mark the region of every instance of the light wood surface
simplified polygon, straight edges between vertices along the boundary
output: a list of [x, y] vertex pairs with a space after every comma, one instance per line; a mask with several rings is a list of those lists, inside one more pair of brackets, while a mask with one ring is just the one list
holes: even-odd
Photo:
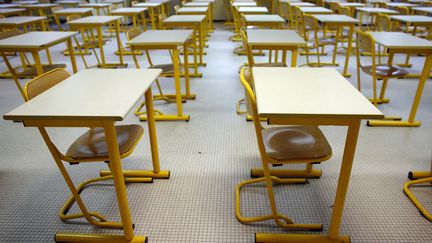
[[316, 4], [307, 2], [289, 2], [290, 7], [291, 6], [304, 7], [312, 7], [316, 6]]
[[265, 7], [239, 7], [238, 12], [241, 13], [247, 14], [250, 13], [267, 13], [269, 12], [267, 8]]
[[257, 6], [256, 2], [235, 2], [231, 4], [233, 5], [231, 6], [236, 7], [250, 7]]
[[185, 7], [207, 7], [212, 3], [208, 2], [188, 2], [183, 5]]
[[263, 45], [286, 46], [298, 46], [305, 45], [306, 43], [303, 38], [298, 35], [295, 31], [291, 30], [283, 30], [261, 29], [251, 29], [247, 30], [248, 42], [250, 45]]
[[313, 15], [313, 17], [317, 19], [319, 22], [326, 23], [358, 23], [359, 21], [357, 19], [350, 17], [346, 15], [333, 14], [329, 15], [330, 14], [327, 14], [323, 15]]
[[45, 46], [50, 46], [50, 44], [63, 40], [65, 40], [77, 34], [77, 32], [53, 31], [46, 32], [44, 31], [36, 31], [34, 32], [29, 32], [16, 36], [0, 40], [0, 49], [15, 48], [41, 48]]
[[18, 8], [0, 8], [0, 14], [2, 14], [6, 16], [8, 15], [19, 14], [25, 11], [26, 11], [26, 9]]
[[77, 6], [79, 7], [84, 7], [99, 8], [104, 8], [108, 7], [112, 5], [111, 3], [82, 3]]
[[301, 118], [326, 118], [357, 119], [382, 118], [383, 114], [346, 79], [335, 69], [331, 68], [267, 68], [253, 67], [253, 74], [259, 116], [264, 117]]
[[209, 8], [207, 7], [182, 7], [176, 11], [178, 12], [176, 13], [205, 13], [207, 12]]
[[415, 4], [408, 3], [398, 2], [390, 2], [386, 4], [388, 5], [386, 6], [393, 7], [416, 7], [419, 5]]
[[192, 30], [151, 30], [143, 33], [131, 40], [126, 43], [131, 46], [136, 45], [149, 45], [147, 46], [153, 45], [155, 46], [163, 44], [174, 45], [183, 45], [187, 40], [192, 33]]
[[20, 4], [0, 4], [0, 8], [16, 8], [20, 7]]
[[398, 11], [382, 8], [376, 8], [366, 7], [362, 7], [360, 8], [356, 8], [356, 10], [368, 13], [377, 13], [392, 14], [396, 14], [400, 13]]
[[413, 9], [413, 10], [422, 12], [427, 13], [432, 13], [432, 7], [416, 7], [414, 8]]
[[158, 7], [162, 5], [162, 3], [158, 2], [146, 2], [142, 3], [138, 3], [132, 6], [135, 7], [142, 7], [153, 8]]
[[301, 7], [299, 8], [301, 12], [308, 14], [321, 13], [332, 13], [333, 11], [329, 9], [321, 7]]
[[90, 17], [86, 17], [74, 20], [67, 22], [67, 24], [71, 26], [82, 25], [104, 25], [117, 20], [119, 20], [123, 17], [117, 16], [88, 16]]
[[432, 26], [432, 17], [427, 16], [409, 15], [393, 15], [395, 16], [390, 16], [391, 19], [397, 20], [402, 22], [417, 23], [430, 23]]
[[168, 19], [163, 20], [163, 23], [199, 23], [203, 22], [206, 16], [204, 15], [173, 15], [167, 18]]
[[380, 44], [387, 48], [406, 49], [413, 49], [432, 50], [432, 42], [418, 37], [413, 36], [413, 35], [400, 32], [370, 32], [375, 41]]
[[54, 12], [54, 13], [60, 15], [65, 14], [83, 14], [92, 12], [95, 9], [93, 8], [66, 8]]
[[269, 15], [265, 14], [267, 15], [244, 15], [245, 20], [248, 22], [264, 22], [262, 23], [269, 22], [277, 22], [284, 23], [285, 21], [283, 18], [278, 15], [274, 15], [270, 14]]
[[13, 17], [9, 17], [4, 19], [0, 19], [0, 26], [21, 25], [31, 23], [43, 20], [47, 19], [45, 18], [47, 17], [35, 16], [15, 16]]
[[137, 101], [151, 85], [161, 72], [161, 69], [86, 69], [77, 73], [43, 93], [3, 116], [7, 120], [28, 120], [32, 119], [59, 120], [109, 120], [122, 121]]
[[112, 15], [132, 14], [138, 14], [147, 11], [147, 8], [129, 7], [127, 8], [122, 8], [116, 9], [112, 11], [111, 12]]
[[20, 6], [22, 7], [30, 10], [41, 9], [46, 9], [54, 7], [59, 6], [59, 4], [33, 4], [29, 5], [25, 4]]
[[362, 7], [366, 6], [366, 5], [362, 3], [348, 2], [340, 2], [339, 5], [343, 7]]

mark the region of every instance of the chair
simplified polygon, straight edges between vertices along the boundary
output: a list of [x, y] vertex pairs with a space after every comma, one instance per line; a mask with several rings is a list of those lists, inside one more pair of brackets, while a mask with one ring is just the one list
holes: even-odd
[[61, 23], [59, 18], [56, 14], [56, 12], [61, 10], [65, 8], [62, 6], [55, 6], [57, 7], [52, 7], [51, 9], [54, 20], [58, 27], [58, 30], [63, 30], [61, 26]]
[[[303, 17], [303, 31], [305, 40], [307, 44], [305, 48], [306, 50], [305, 54], [306, 54], [307, 65], [312, 66], [317, 66], [319, 67], [325, 65], [336, 65], [336, 52], [334, 52], [332, 63], [325, 63], [321, 62], [320, 57], [321, 54], [319, 48], [322, 48], [322, 52], [324, 52], [324, 47], [327, 45], [336, 45], [336, 38], [332, 37], [319, 37], [318, 35], [320, 31], [320, 26], [318, 20], [311, 15], [304, 14]], [[317, 55], [317, 63], [311, 63], [308, 56], [312, 54]], [[313, 39], [311, 43], [309, 41], [310, 32], [313, 32]], [[316, 53], [310, 53], [308, 49], [316, 49]]]
[[[248, 43], [247, 34], [245, 29], [241, 29], [240, 32], [243, 42], [243, 47], [247, 57], [247, 67], [248, 67], [244, 72], [246, 79], [249, 80], [250, 74], [250, 70], [254, 67], [285, 67], [288, 65], [281, 63], [273, 63], [272, 64], [271, 59], [269, 54], [269, 62], [267, 63], [255, 63], [253, 56], [253, 53]], [[247, 114], [246, 119], [248, 121], [252, 121], [251, 112], [250, 106], [248, 101], [247, 94], [245, 94], [245, 98], [241, 99], [237, 102], [236, 109], [237, 114]], [[241, 107], [240, 109], [242, 103], [246, 103], [246, 110], [241, 110]]]
[[[402, 77], [408, 74], [408, 71], [396, 66], [390, 66], [386, 64], [376, 64], [375, 55], [375, 42], [373, 38], [369, 33], [358, 30], [357, 33], [356, 57], [357, 61], [357, 76], [358, 88], [360, 92], [361, 90], [360, 69], [367, 74], [372, 76], [373, 88], [373, 98], [370, 100], [377, 106], [378, 103], [389, 102], [384, 99], [384, 95], [387, 84], [387, 80], [390, 78], [395, 78]], [[370, 53], [372, 60], [372, 65], [367, 65], [363, 66], [360, 61], [360, 52], [362, 51]], [[384, 79], [384, 81], [381, 89], [380, 98], [377, 97], [377, 79]]]
[[163, 22], [167, 17], [168, 16], [164, 13], [162, 13], [158, 15], [158, 28], [159, 30], [163, 30], [166, 29], [163, 23]]
[[[316, 126], [281, 126], [266, 128], [262, 127], [258, 116], [256, 100], [253, 89], [253, 78], [247, 81], [244, 71], [248, 68], [242, 68], [240, 76], [240, 80], [245, 89], [251, 103], [252, 113], [256, 136], [264, 174], [264, 177], [244, 181], [237, 185], [236, 190], [236, 217], [238, 221], [245, 224], [267, 220], [273, 220], [278, 226], [291, 229], [316, 230], [322, 230], [322, 224], [296, 224], [286, 216], [278, 212], [273, 191], [273, 183], [282, 184], [305, 183], [306, 179], [281, 179], [272, 175], [268, 165], [275, 165], [299, 163], [305, 163], [307, 168], [311, 168], [313, 163], [318, 163], [328, 160], [332, 155], [332, 149], [320, 129]], [[244, 186], [261, 182], [265, 183], [272, 213], [268, 215], [252, 217], [244, 217], [241, 213], [241, 206], [240, 199], [241, 190]]]
[[[122, 228], [122, 222], [110, 222], [97, 212], [90, 212], [85, 206], [80, 194], [86, 187], [95, 182], [113, 179], [112, 175], [94, 178], [83, 182], [76, 188], [71, 178], [62, 162], [67, 162], [72, 165], [81, 163], [94, 162], [105, 162], [110, 169], [110, 162], [107, 145], [103, 128], [91, 128], [77, 139], [73, 142], [65, 154], [60, 151], [51, 140], [47, 132], [44, 127], [38, 127], [54, 159], [72, 194], [67, 200], [59, 212], [60, 219], [64, 222], [72, 219], [85, 218], [89, 223], [100, 227], [113, 228]], [[68, 72], [62, 69], [55, 69], [35, 78], [27, 83], [24, 90], [27, 100], [30, 100], [66, 79], [70, 76]], [[118, 125], [115, 127], [121, 160], [132, 153], [143, 134], [143, 128], [139, 125]], [[125, 178], [125, 182], [151, 182], [152, 178]], [[75, 201], [82, 212], [71, 214], [67, 214]]]

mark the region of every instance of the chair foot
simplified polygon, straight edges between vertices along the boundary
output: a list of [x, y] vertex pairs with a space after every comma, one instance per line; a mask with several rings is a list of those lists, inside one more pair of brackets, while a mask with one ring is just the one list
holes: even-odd
[[428, 182], [432, 182], [432, 177], [427, 177], [425, 178], [419, 179], [406, 182], [404, 185], [403, 190], [406, 195], [420, 212], [427, 220], [432, 221], [432, 216], [425, 208], [420, 202], [409, 189], [409, 187], [413, 185], [426, 183]]
[[68, 232], [57, 232], [54, 239], [57, 242], [77, 242], [97, 243], [102, 242], [125, 243], [147, 243], [148, 239], [146, 236], [134, 236], [132, 240], [127, 240], [123, 237], [125, 236], [116, 235], [112, 235], [90, 234], [84, 234]]

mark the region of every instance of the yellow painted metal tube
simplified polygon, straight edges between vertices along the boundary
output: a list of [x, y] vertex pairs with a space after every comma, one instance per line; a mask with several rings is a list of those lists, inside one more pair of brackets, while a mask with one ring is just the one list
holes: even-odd
[[259, 242], [262, 243], [266, 242], [277, 243], [284, 243], [288, 242], [293, 243], [348, 243], [351, 241], [350, 240], [349, 236], [340, 236], [336, 239], [332, 240], [327, 236], [323, 235], [314, 235], [292, 234], [278, 234], [260, 233], [256, 233], [255, 236], [255, 242]]
[[86, 234], [73, 233], [65, 232], [60, 232], [55, 235], [55, 241], [58, 242], [63, 242], [86, 243], [101, 243], [99, 242], [108, 243], [147, 243], [148, 239], [146, 236], [136, 236], [134, 237], [130, 240], [126, 240], [123, 236], [113, 235]]
[[422, 215], [430, 221], [432, 221], [432, 216], [419, 201], [409, 189], [410, 186], [423, 183], [432, 182], [432, 177], [428, 177], [426, 178], [409, 181], [404, 184], [403, 190], [404, 192], [412, 202]]
[[[134, 177], [144, 177], [156, 179], [169, 179], [170, 175], [170, 171], [165, 170], [159, 171], [157, 174], [155, 171], [147, 170], [124, 170], [123, 173], [124, 176], [129, 178]], [[104, 171], [100, 171], [100, 176], [106, 176], [111, 174], [112, 173], [108, 170], [102, 170]]]
[[[317, 178], [321, 177], [323, 171], [319, 170], [310, 170], [312, 171], [304, 170], [270, 170], [271, 175], [274, 176], [281, 178]], [[264, 176], [264, 173], [262, 168], [252, 168], [251, 171], [251, 177], [255, 178]]]

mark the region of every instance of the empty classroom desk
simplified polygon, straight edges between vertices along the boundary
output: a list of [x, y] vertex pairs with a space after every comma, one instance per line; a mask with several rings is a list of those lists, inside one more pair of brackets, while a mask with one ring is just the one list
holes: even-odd
[[[77, 68], [74, 53], [72, 42], [71, 38], [78, 33], [76, 32], [65, 32], [55, 31], [45, 32], [47, 31], [39, 32], [35, 31], [26, 33], [16, 36], [0, 40], [0, 53], [4, 60], [9, 71], [13, 76], [15, 82], [24, 99], [25, 97], [22, 88], [18, 82], [17, 78], [22, 76], [25, 77], [32, 77], [40, 75], [52, 69], [64, 66], [65, 65], [58, 65], [52, 64], [51, 55], [50, 57], [49, 51], [47, 51], [48, 65], [42, 65], [39, 54], [39, 51], [43, 50], [48, 50], [48, 48], [61, 43], [67, 42], [68, 49], [70, 54], [70, 58], [73, 71], [77, 73]], [[34, 67], [29, 68], [18, 74], [18, 77], [15, 76], [15, 72], [9, 62], [5, 53], [9, 52], [22, 52], [20, 53], [30, 52], [35, 62]]]
[[348, 72], [349, 58], [351, 53], [352, 47], [352, 42], [354, 33], [354, 29], [355, 25], [359, 22], [357, 19], [344, 15], [333, 14], [329, 15], [328, 13], [324, 15], [313, 15], [314, 19], [315, 18], [326, 27], [329, 26], [334, 26], [338, 28], [337, 33], [333, 56], [334, 60], [336, 58], [337, 50], [338, 39], [343, 36], [343, 28], [342, 31], [338, 30], [344, 27], [349, 27], [348, 38], [348, 45], [344, 65], [343, 76], [348, 77], [352, 76]]
[[74, 15], [78, 15], [82, 17], [89, 16], [91, 16], [94, 9], [92, 8], [65, 8], [67, 9], [63, 9], [56, 11], [53, 12], [54, 19], [56, 23], [58, 26], [59, 30], [62, 30], [61, 24], [59, 18], [60, 17], [66, 17]]
[[149, 15], [152, 27], [153, 30], [157, 29], [156, 26], [155, 19], [158, 17], [154, 15], [156, 14], [154, 13], [158, 13], [158, 14], [162, 12], [162, 8], [163, 4], [159, 2], [144, 2], [142, 3], [138, 3], [132, 6], [132, 7], [143, 8], [147, 8], [149, 12]]
[[45, 16], [41, 17], [37, 16], [15, 16], [13, 17], [6, 18], [4, 19], [0, 19], [0, 28], [3, 32], [6, 29], [12, 29], [23, 28], [24, 32], [25, 32], [29, 31], [27, 27], [31, 25], [38, 24], [43, 32], [44, 31], [46, 30], [45, 22], [46, 18]]
[[26, 9], [18, 8], [0, 8], [0, 14], [6, 16], [6, 17], [14, 15], [23, 15], [21, 14], [25, 13]]
[[[146, 70], [128, 69], [116, 70], [88, 69], [75, 74], [58, 84], [3, 116], [4, 119], [22, 121], [24, 126], [38, 128], [60, 171], [65, 175], [65, 168], [49, 136], [45, 128], [50, 127], [98, 127], [104, 130], [113, 178], [118, 208], [121, 219], [118, 223], [123, 231], [123, 235], [113, 235], [92, 233], [62, 232], [56, 233], [54, 239], [58, 242], [138, 242], [142, 243], [147, 242], [146, 236], [138, 236], [134, 234], [133, 225], [128, 200], [124, 177], [133, 172], [135, 177], [142, 177], [165, 178], [169, 178], [169, 171], [160, 171], [156, 131], [153, 117], [150, 113], [148, 125], [153, 166], [153, 170], [145, 171], [123, 171], [120, 159], [120, 155], [115, 126], [115, 122], [125, 120], [126, 116], [141, 96], [145, 93], [145, 99], [148, 109], [152, 109], [151, 85], [162, 70]], [[77, 190], [69, 176], [64, 176], [69, 188]], [[84, 90], [87, 92], [73, 92], [77, 90]], [[95, 222], [101, 219], [94, 217]]]
[[96, 11], [96, 15], [101, 15], [101, 10], [105, 12], [105, 15], [108, 15], [109, 13], [109, 7], [113, 4], [109, 3], [82, 3], [78, 5], [78, 7], [83, 8], [94, 8]]
[[[392, 126], [413, 127], [417, 127], [421, 125], [421, 121], [415, 121], [416, 113], [418, 109], [425, 84], [431, 70], [432, 64], [432, 42], [424, 39], [413, 36], [409, 34], [398, 32], [371, 32], [371, 34], [376, 43], [379, 44], [388, 49], [389, 56], [388, 59], [388, 65], [391, 66], [393, 61], [393, 56], [398, 53], [405, 54], [426, 54], [426, 56], [422, 72], [418, 84], [416, 92], [409, 116], [407, 121], [393, 120], [368, 120], [368, 126]], [[388, 79], [384, 79], [379, 99], [384, 100]]]
[[[198, 65], [206, 66], [203, 60], [204, 47], [205, 43], [204, 28], [204, 22], [207, 16], [203, 15], [173, 15], [164, 20], [163, 24], [168, 27], [191, 27], [194, 31], [193, 35], [195, 40], [193, 44], [194, 50], [194, 72], [190, 74], [190, 77], [202, 77], [202, 73], [198, 72]], [[199, 56], [199, 62], [197, 59], [197, 49]], [[198, 49], [196, 44], [198, 40]]]
[[210, 7], [182, 7], [178, 9], [176, 13], [179, 15], [204, 15], [208, 16], [206, 18], [208, 30], [208, 32], [212, 32], [213, 26], [213, 21], [211, 18], [210, 11]]
[[[349, 236], [339, 236], [339, 231], [353, 163], [361, 119], [382, 118], [383, 114], [365, 97], [356, 89], [341, 75], [333, 68], [273, 68], [253, 67], [254, 85], [259, 117], [267, 118], [270, 125], [325, 125], [344, 126], [348, 128], [338, 182], [329, 229], [328, 235], [304, 234], [264, 233], [255, 233], [255, 242], [349, 242]], [[269, 170], [272, 175], [274, 170]]]
[[271, 15], [243, 15], [244, 20], [245, 19], [247, 26], [267, 27], [268, 28], [282, 29], [285, 22], [283, 18], [278, 15], [274, 15], [270, 14]]
[[[100, 51], [101, 59], [100, 67], [125, 67], [128, 65], [123, 62], [122, 45], [120, 37], [120, 21], [121, 17], [117, 16], [90, 16], [67, 22], [71, 30], [81, 30], [82, 28], [87, 29], [91, 29], [92, 32], [95, 28], [97, 32], [98, 43], [98, 47]], [[116, 36], [120, 63], [106, 63], [103, 45], [104, 43], [102, 29], [103, 26], [109, 25], [110, 23], [115, 25]]]
[[[359, 19], [362, 26], [363, 24], [363, 16], [365, 15], [374, 17], [375, 16], [378, 14], [386, 14], [388, 15], [399, 14], [399, 12], [394, 10], [383, 8], [375, 8], [365, 7], [361, 7], [360, 8], [356, 8], [356, 11], [360, 12], [359, 13]], [[366, 25], [372, 26], [375, 24], [373, 23], [366, 23]]]
[[[132, 18], [133, 28], [137, 29], [139, 25], [138, 16], [140, 16], [143, 22], [142, 24], [144, 32], [145, 31], [147, 30], [145, 17], [145, 13], [147, 10], [147, 8], [143, 8], [131, 7], [129, 8], [121, 8], [111, 11], [110, 15], [127, 17], [131, 17]], [[130, 30], [130, 28], [129, 28], [126, 28], [121, 30], [126, 31]]]
[[322, 7], [299, 7], [300, 11], [304, 14], [329, 14], [333, 13], [333, 11], [329, 9]]
[[38, 16], [48, 16], [48, 10], [51, 10], [51, 8], [58, 6], [60, 5], [56, 4], [33, 4], [29, 5], [25, 4], [27, 5], [21, 5], [21, 7], [26, 9], [31, 12], [32, 11], [36, 11]]
[[269, 12], [267, 8], [265, 7], [239, 7], [238, 10], [239, 13], [242, 14], [268, 14]]
[[[191, 117], [188, 115], [184, 115], [182, 108], [182, 98], [180, 78], [181, 74], [180, 71], [179, 52], [178, 48], [183, 46], [184, 54], [184, 63], [183, 61], [186, 92], [185, 97], [189, 97], [190, 95], [189, 85], [188, 56], [188, 47], [191, 41], [190, 37], [193, 31], [191, 30], [151, 30], [143, 33], [126, 43], [130, 46], [136, 68], [141, 68], [135, 54], [135, 50], [165, 50], [172, 51], [173, 68], [176, 94], [172, 95], [163, 95], [169, 97], [175, 97], [177, 108], [177, 115], [158, 114], [154, 115], [156, 120], [179, 120], [188, 121]], [[139, 120], [146, 120], [148, 119], [147, 115], [142, 115]]]
[[55, 3], [65, 7], [76, 7], [82, 2], [79, 0], [59, 0], [61, 1], [56, 1]]

